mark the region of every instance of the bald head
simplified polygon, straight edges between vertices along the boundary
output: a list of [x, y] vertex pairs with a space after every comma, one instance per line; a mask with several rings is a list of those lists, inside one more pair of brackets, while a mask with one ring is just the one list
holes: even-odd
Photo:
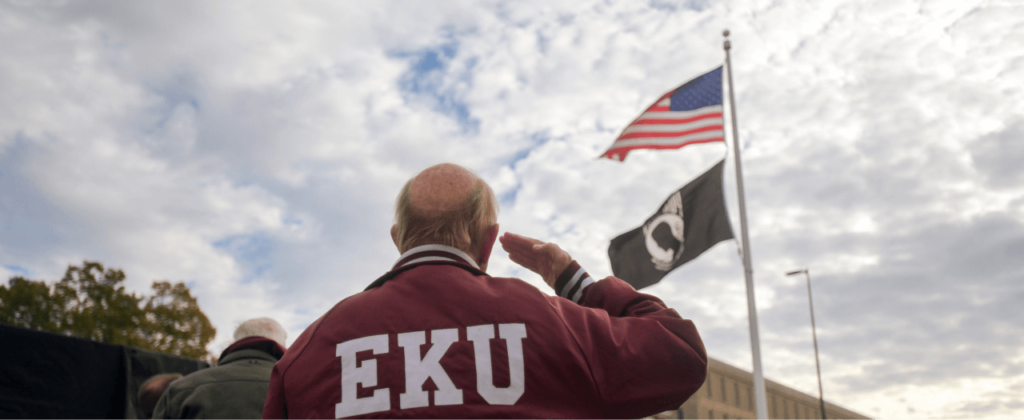
[[429, 167], [412, 179], [409, 188], [409, 206], [419, 214], [429, 217], [440, 217], [446, 214], [461, 210], [469, 204], [474, 194], [478, 194], [486, 184], [473, 173], [458, 165], [445, 163]]
[[493, 227], [496, 235], [497, 204], [493, 193], [488, 185], [471, 171], [458, 165], [443, 163], [426, 169], [406, 183], [396, 200], [396, 222], [392, 229], [392, 235], [396, 245], [402, 253], [414, 247], [429, 244], [438, 244], [451, 246], [461, 250], [474, 257], [483, 268], [490, 251], [489, 245], [484, 256], [481, 248], [485, 245], [487, 231]]

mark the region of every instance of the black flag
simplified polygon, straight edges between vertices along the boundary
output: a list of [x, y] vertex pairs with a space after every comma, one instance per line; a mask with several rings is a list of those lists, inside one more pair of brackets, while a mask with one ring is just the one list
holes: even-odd
[[734, 238], [724, 202], [722, 186], [724, 159], [712, 168], [672, 194], [642, 226], [621, 235], [612, 240], [608, 251], [614, 275], [638, 289], [657, 283], [670, 271], [695, 258], [718, 242]]

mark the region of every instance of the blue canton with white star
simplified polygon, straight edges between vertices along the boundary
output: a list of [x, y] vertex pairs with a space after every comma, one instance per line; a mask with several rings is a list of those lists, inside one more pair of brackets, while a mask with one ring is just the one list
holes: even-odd
[[671, 96], [670, 111], [687, 111], [715, 105], [722, 105], [722, 85], [721, 80], [722, 66], [719, 67], [707, 73], [697, 77], [681, 86], [674, 91]]

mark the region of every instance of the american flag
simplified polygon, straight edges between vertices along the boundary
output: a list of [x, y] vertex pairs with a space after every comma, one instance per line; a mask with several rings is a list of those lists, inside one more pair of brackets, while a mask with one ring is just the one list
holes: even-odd
[[601, 157], [623, 161], [630, 150], [637, 149], [676, 149], [691, 144], [724, 141], [724, 127], [721, 77], [722, 67], [720, 66], [668, 92], [661, 97], [623, 130], [610, 148]]

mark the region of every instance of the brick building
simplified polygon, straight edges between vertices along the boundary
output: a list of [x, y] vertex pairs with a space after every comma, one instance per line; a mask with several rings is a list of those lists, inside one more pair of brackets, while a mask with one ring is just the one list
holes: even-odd
[[[745, 419], [756, 419], [754, 400], [752, 373], [732, 366], [709, 357], [708, 376], [701, 388], [676, 411], [670, 411], [659, 414], [654, 418]], [[770, 380], [765, 380], [767, 395], [768, 414], [770, 419], [821, 419], [819, 397], [806, 394]], [[827, 419], [865, 419], [869, 417], [831, 403], [825, 400]]]

